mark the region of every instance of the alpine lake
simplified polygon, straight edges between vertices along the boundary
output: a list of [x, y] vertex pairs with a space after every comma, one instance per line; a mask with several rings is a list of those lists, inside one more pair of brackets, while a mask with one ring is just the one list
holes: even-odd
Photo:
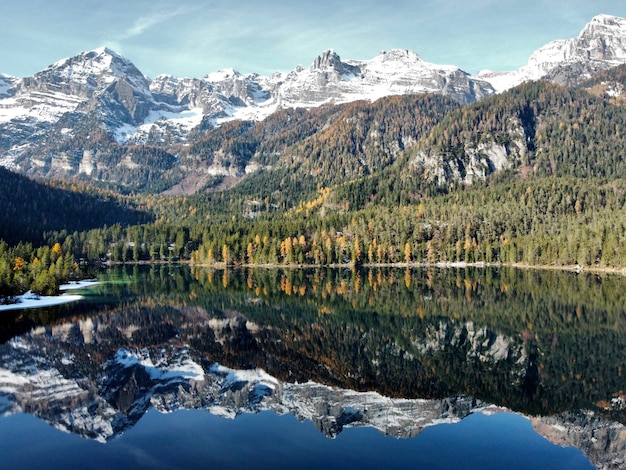
[[391, 269], [212, 269], [173, 265], [115, 266], [98, 273], [98, 283], [80, 291], [83, 300], [60, 306], [0, 312], [0, 468], [461, 468], [552, 469], [625, 468], [626, 456], [626, 276], [488, 267]]

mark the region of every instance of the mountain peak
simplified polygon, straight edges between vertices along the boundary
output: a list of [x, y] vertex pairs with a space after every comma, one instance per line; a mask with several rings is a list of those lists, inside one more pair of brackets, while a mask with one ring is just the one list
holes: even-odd
[[593, 17], [591, 20], [583, 29], [577, 38], [582, 39], [591, 36], [595, 36], [599, 35], [620, 36], [626, 35], [626, 19], [619, 17], [603, 14]]
[[315, 58], [311, 67], [312, 69], [319, 70], [327, 68], [336, 69], [338, 65], [342, 64], [340, 56], [332, 49], [326, 49], [322, 54]]
[[[326, 83], [329, 79], [336, 82], [359, 75], [361, 71], [358, 67], [342, 61], [340, 56], [332, 49], [328, 49], [315, 58], [312, 64], [305, 73], [310, 74], [316, 77], [315, 81], [322, 80], [318, 84]], [[302, 69], [296, 72], [301, 73], [305, 71]]]
[[97, 54], [106, 54], [108, 55], [120, 57], [120, 55], [116, 52], [106, 46], [102, 46], [100, 47], [88, 52], [93, 52]]
[[609, 25], [618, 25], [621, 27], [626, 25], [626, 19], [621, 17], [605, 14], [600, 14], [595, 16], [590, 20], [589, 24], [597, 23]]
[[114, 51], [106, 47], [102, 47], [88, 51], [82, 52], [75, 56], [60, 60], [35, 75], [35, 80], [52, 80], [58, 84], [73, 84], [92, 89], [105, 87], [123, 77], [142, 87], [146, 81], [145, 77], [135, 66], [131, 61]]
[[106, 56], [117, 59], [126, 60], [122, 55], [111, 49], [105, 46], [100, 47], [89, 51], [84, 52], [80, 55], [90, 56], [94, 57], [99, 56]]
[[211, 82], [219, 82], [231, 79], [240, 77], [241, 73], [236, 70], [232, 68], [224, 68], [214, 72], [210, 73], [206, 75], [206, 79]]
[[46, 69], [57, 69], [64, 68], [68, 66], [73, 66], [81, 62], [88, 62], [101, 64], [102, 67], [109, 67], [115, 61], [120, 61], [126, 63], [130, 63], [130, 61], [107, 47], [102, 47], [91, 50], [82, 52], [74, 56], [65, 58], [58, 61], [53, 64]]
[[418, 54], [410, 50], [406, 49], [392, 49], [388, 51], [383, 50], [375, 57], [383, 61], [392, 60], [408, 60], [412, 62], [417, 62], [423, 60]]
[[514, 71], [488, 74], [481, 74], [481, 77], [493, 85], [496, 90], [502, 91], [517, 85], [527, 80], [536, 80], [543, 79], [566, 85], [572, 85], [589, 78], [596, 73], [626, 62], [626, 19], [605, 14], [594, 16], [585, 26], [577, 37], [552, 41], [533, 52], [526, 65]]

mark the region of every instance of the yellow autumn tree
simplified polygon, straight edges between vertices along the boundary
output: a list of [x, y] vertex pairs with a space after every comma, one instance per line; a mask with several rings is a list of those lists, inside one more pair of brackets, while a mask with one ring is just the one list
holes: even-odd
[[249, 265], [254, 263], [254, 247], [252, 243], [250, 243], [252, 242], [248, 243], [246, 253]]
[[18, 272], [23, 270], [26, 264], [26, 263], [23, 258], [19, 257], [17, 257], [14, 262], [14, 264], [13, 271], [17, 271]]
[[61, 257], [63, 254], [62, 248], [60, 244], [61, 243], [56, 242], [53, 246], [51, 250], [51, 260], [53, 263], [57, 261], [57, 259]]

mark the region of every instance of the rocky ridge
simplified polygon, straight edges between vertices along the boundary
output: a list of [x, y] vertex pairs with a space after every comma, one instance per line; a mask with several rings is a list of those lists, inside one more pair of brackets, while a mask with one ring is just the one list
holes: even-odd
[[[541, 48], [532, 55], [527, 65], [515, 71], [502, 73], [482, 72], [475, 77], [453, 66], [428, 63], [412, 51], [398, 49], [382, 52], [370, 60], [344, 60], [333, 50], [324, 51], [307, 67], [299, 66], [289, 73], [278, 72], [270, 76], [244, 75], [232, 69], [218, 71], [201, 78], [178, 78], [167, 74], [148, 79], [129, 60], [104, 47], [59, 61], [29, 78], [0, 77], [0, 165], [24, 173], [53, 178], [76, 177], [139, 187], [154, 181], [161, 190], [174, 183], [159, 180], [165, 173], [177, 168], [178, 174], [167, 177], [176, 183], [189, 175], [206, 179], [210, 173], [190, 163], [178, 166], [178, 160], [185, 146], [197, 141], [210, 129], [232, 120], [260, 121], [284, 108], [309, 108], [406, 94], [433, 93], [445, 95], [463, 104], [477, 101], [528, 80], [544, 79], [569, 85], [604, 70], [626, 62], [626, 19], [601, 14], [593, 18], [577, 38], [555, 41]], [[426, 154], [420, 153], [412, 162], [428, 170], [432, 179], [473, 181], [506, 167], [509, 150], [497, 144], [476, 150], [476, 156], [462, 170], [433, 160]], [[159, 158], [143, 155], [136, 150], [142, 146], [160, 150]], [[217, 175], [231, 175], [231, 168], [215, 169]], [[518, 147], [518, 138], [512, 142]]]
[[616, 66], [626, 62], [626, 19], [603, 14], [594, 17], [583, 29], [577, 38], [558, 40], [551, 42], [534, 52], [530, 57], [528, 63], [515, 71], [507, 72], [492, 72], [487, 70], [479, 72], [478, 76], [489, 83], [499, 92], [514, 87], [526, 81], [544, 79], [556, 83], [566, 85], [575, 85], [599, 72]]

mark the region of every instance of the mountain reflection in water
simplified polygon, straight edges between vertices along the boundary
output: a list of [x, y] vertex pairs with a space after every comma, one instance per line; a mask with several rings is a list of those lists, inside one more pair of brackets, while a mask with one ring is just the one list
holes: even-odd
[[128, 430], [152, 407], [162, 411], [203, 408], [215, 415], [233, 417], [241, 413], [268, 410], [312, 421], [326, 436], [334, 437], [346, 426], [370, 426], [395, 437], [413, 437], [431, 424], [460, 420], [475, 411], [492, 412], [502, 407], [531, 416], [534, 428], [557, 444], [577, 446], [599, 467], [616, 468], [626, 465], [626, 388], [621, 371], [626, 358], [626, 281], [623, 277], [509, 269], [331, 270], [255, 270], [225, 271], [161, 266], [112, 269], [99, 276], [106, 282], [87, 293], [87, 300], [78, 304], [3, 316], [0, 333], [5, 342], [0, 347], [0, 414], [22, 411], [33, 414], [61, 429], [104, 442]]

